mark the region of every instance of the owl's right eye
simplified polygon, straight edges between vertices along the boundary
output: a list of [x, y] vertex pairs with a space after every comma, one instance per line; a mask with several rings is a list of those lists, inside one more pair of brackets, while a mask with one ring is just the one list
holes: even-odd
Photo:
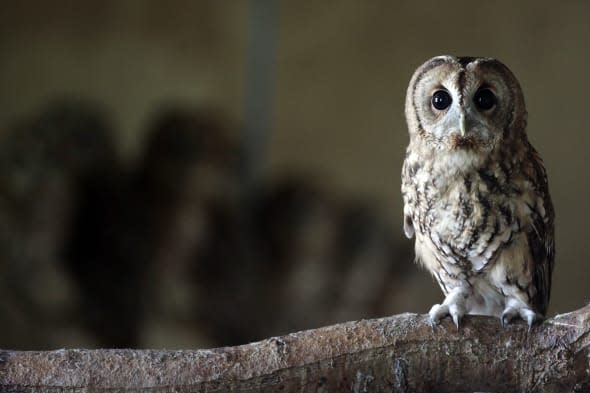
[[432, 105], [435, 109], [440, 110], [444, 110], [450, 106], [452, 102], [452, 99], [450, 95], [447, 91], [443, 90], [438, 90], [433, 94], [432, 99]]

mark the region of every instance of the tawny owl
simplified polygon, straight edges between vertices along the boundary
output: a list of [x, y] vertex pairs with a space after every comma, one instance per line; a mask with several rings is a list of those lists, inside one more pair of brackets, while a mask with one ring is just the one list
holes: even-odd
[[410, 139], [402, 172], [402, 191], [404, 203], [404, 230], [409, 239], [415, 235], [416, 259], [435, 276], [446, 297], [442, 304], [434, 305], [429, 313], [432, 324], [449, 315], [457, 326], [465, 313], [498, 316], [503, 325], [518, 316], [531, 325], [546, 313], [550, 295], [551, 277], [554, 261], [554, 214], [545, 171], [541, 158], [529, 142], [525, 131], [527, 118], [523, 95], [518, 81], [509, 69], [498, 60], [487, 58], [440, 56], [431, 59], [418, 68], [411, 79], [406, 98], [406, 114]]

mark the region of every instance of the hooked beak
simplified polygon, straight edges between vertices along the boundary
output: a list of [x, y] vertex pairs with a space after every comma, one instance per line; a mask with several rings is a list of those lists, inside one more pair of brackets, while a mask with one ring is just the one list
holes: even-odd
[[449, 145], [450, 149], [472, 149], [477, 147], [477, 143], [475, 139], [473, 134], [468, 134], [468, 124], [465, 112], [461, 111], [459, 114], [459, 117], [457, 127], [457, 131], [450, 133]]
[[466, 120], [464, 112], [461, 112], [460, 114], [459, 123], [459, 127], [460, 135], [463, 137], [465, 137], [467, 129]]

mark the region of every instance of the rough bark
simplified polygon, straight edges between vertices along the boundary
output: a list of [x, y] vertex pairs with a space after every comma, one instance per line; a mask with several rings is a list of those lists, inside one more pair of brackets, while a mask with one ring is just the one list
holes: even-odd
[[476, 390], [492, 392], [590, 392], [590, 305], [576, 311], [549, 319], [529, 331], [524, 323], [518, 322], [502, 328], [497, 320], [489, 317], [467, 317], [458, 332], [448, 319], [433, 330], [424, 315], [404, 314], [379, 319], [355, 321], [268, 339], [247, 345], [207, 350], [85, 350], [77, 349], [42, 352], [26, 351], [4, 351], [0, 353], [0, 386], [3, 391], [34, 392], [193, 392], [197, 391], [286, 392], [383, 391], [392, 392], [471, 392]]

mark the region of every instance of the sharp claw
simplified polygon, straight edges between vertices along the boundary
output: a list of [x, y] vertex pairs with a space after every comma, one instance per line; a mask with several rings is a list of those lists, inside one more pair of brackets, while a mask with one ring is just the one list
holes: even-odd
[[460, 309], [456, 304], [453, 304], [449, 306], [449, 313], [456, 327], [457, 331], [459, 331], [459, 325], [462, 314], [461, 310]]
[[535, 322], [536, 316], [534, 312], [528, 312], [530, 313], [526, 313], [525, 318], [522, 319], [525, 319], [528, 325], [528, 331], [530, 332], [534, 322]]
[[444, 317], [450, 316], [452, 320], [456, 327], [457, 331], [459, 331], [460, 322], [465, 312], [463, 304], [457, 303], [453, 301], [449, 301], [447, 305], [446, 303], [440, 304], [435, 304], [429, 312], [430, 321], [433, 326], [439, 323]]
[[510, 308], [510, 307], [505, 309], [501, 316], [501, 322], [503, 327], [507, 324], [511, 322], [517, 314], [517, 312], [514, 308]]
[[527, 323], [529, 332], [537, 318], [537, 314], [533, 310], [528, 307], [524, 306], [519, 306], [515, 307], [509, 305], [502, 314], [501, 318], [501, 322], [503, 326], [511, 322], [514, 318], [518, 316]]
[[456, 313], [452, 313], [454, 314], [451, 314], [452, 319], [456, 327], [457, 331], [459, 331], [459, 315]]
[[430, 329], [431, 327], [433, 334], [436, 327], [436, 323], [431, 319], [433, 318], [429, 318], [430, 324], [429, 322], [430, 327]]

